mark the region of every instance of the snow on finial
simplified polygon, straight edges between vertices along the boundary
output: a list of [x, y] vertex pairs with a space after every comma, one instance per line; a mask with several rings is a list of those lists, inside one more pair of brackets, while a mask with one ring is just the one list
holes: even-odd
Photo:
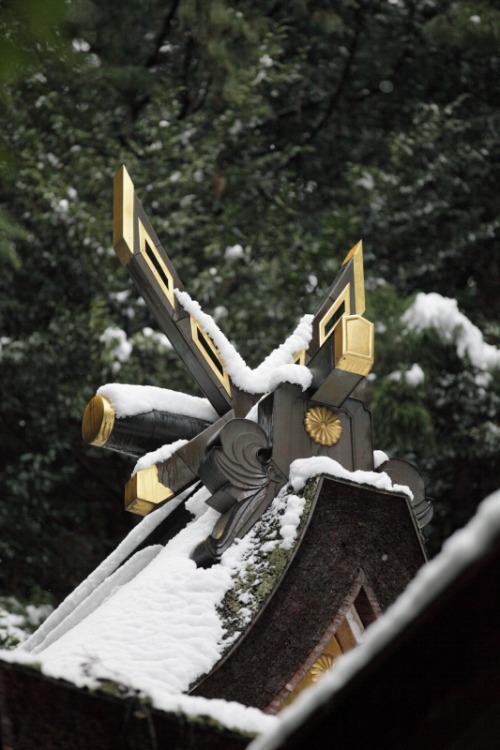
[[239, 353], [217, 325], [211, 316], [204, 312], [197, 301], [192, 299], [187, 292], [176, 289], [175, 296], [184, 309], [198, 321], [213, 341], [224, 361], [226, 369], [231, 379], [237, 387], [249, 393], [255, 394], [266, 393], [274, 389], [282, 382], [287, 382], [302, 386], [303, 391], [310, 386], [312, 378], [311, 372], [304, 366], [293, 364], [293, 356], [299, 351], [308, 347], [312, 334], [312, 315], [306, 315], [302, 317], [294, 332], [255, 369], [249, 368]]

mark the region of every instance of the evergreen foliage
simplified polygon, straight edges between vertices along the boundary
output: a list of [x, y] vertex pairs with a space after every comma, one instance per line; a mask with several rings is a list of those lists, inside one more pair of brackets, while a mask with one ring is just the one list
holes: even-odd
[[[42, 25], [40, 5], [26, 0], [1, 7], [3, 98], [3, 160], [0, 196], [0, 300], [1, 434], [0, 587], [26, 595], [37, 585], [61, 597], [107, 553], [135, 520], [122, 512], [122, 487], [132, 467], [117, 456], [83, 446], [79, 423], [86, 403], [99, 385], [111, 381], [158, 385], [193, 392], [194, 384], [175, 356], [151, 331], [156, 326], [111, 250], [112, 175], [125, 162], [157, 232], [191, 294], [214, 316], [250, 364], [256, 364], [292, 330], [301, 313], [314, 311], [349, 248], [363, 237], [369, 284], [367, 316], [377, 324], [377, 365], [364, 394], [374, 415], [375, 447], [416, 460], [438, 509], [432, 532], [432, 549], [473, 513], [476, 503], [500, 484], [498, 407], [500, 384], [498, 372], [487, 379], [434, 331], [406, 333], [400, 317], [418, 290], [457, 298], [461, 310], [499, 347], [500, 267], [495, 242], [498, 236], [499, 14], [493, 2], [336, 0], [251, 0], [78, 0], [44, 3]], [[426, 376], [416, 388], [390, 375], [409, 370], [417, 362]]]

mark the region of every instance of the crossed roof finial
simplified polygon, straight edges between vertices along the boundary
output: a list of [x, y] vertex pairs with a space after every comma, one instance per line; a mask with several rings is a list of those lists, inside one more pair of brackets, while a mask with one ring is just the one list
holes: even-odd
[[[131, 445], [130, 435], [144, 435], [144, 446], [152, 433], [185, 437], [186, 442], [165, 459], [135, 473], [126, 487], [126, 509], [144, 515], [200, 479], [213, 494], [207, 502], [221, 512], [221, 520], [197, 558], [203, 564], [218, 557], [234, 538], [250, 528], [286, 481], [291, 460], [319, 453], [340, 457], [349, 469], [370, 468], [371, 458], [362, 461], [353, 436], [357, 429], [366, 434], [366, 418], [357, 407], [347, 408], [345, 403], [356, 385], [370, 372], [374, 357], [374, 326], [363, 317], [365, 302], [362, 242], [358, 242], [347, 255], [339, 273], [315, 315], [304, 317], [292, 338], [253, 372], [249, 370], [213, 321], [187, 294], [170, 258], [162, 246], [136, 194], [128, 172], [124, 166], [115, 174], [113, 246], [160, 326], [219, 416], [214, 422], [175, 420], [169, 412], [153, 409], [153, 416], [142, 415], [134, 420], [114, 419], [112, 404], [91, 400], [84, 416], [84, 436], [87, 441], [120, 450], [120, 445]], [[260, 405], [252, 420], [246, 417], [257, 401]], [[346, 430], [350, 435], [340, 449], [336, 447]], [[123, 437], [114, 441], [115, 430]], [[270, 370], [278, 365], [272, 378]]]

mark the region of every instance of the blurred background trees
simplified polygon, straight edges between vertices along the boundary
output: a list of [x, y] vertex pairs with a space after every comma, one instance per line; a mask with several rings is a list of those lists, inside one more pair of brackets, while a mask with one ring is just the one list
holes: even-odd
[[195, 393], [195, 386], [175, 355], [152, 330], [156, 326], [112, 252], [112, 175], [125, 162], [158, 234], [190, 292], [213, 315], [250, 364], [255, 365], [291, 331], [300, 315], [315, 309], [350, 247], [364, 238], [369, 317], [377, 326], [377, 364], [363, 395], [373, 412], [374, 446], [417, 462], [437, 507], [428, 545], [436, 553], [445, 537], [471, 517], [478, 502], [500, 484], [500, 376], [495, 365], [486, 370], [457, 349], [458, 330], [446, 339], [437, 327], [412, 332], [401, 318], [418, 291], [453, 298], [491, 346], [500, 346], [500, 256], [498, 252], [500, 13], [493, 2], [376, 0], [205, 0], [53, 0], [43, 3], [13, 0], [0, 6], [2, 104], [2, 177], [0, 189], [0, 359], [2, 395], [0, 419], [0, 589], [33, 599], [46, 590], [58, 600], [103, 558], [136, 520], [122, 511], [122, 490], [132, 466], [112, 454], [84, 447], [79, 433], [82, 410], [99, 385], [111, 381], [159, 385]]

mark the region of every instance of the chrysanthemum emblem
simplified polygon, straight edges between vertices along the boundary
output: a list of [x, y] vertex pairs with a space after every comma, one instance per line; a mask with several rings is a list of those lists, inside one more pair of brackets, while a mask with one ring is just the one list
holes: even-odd
[[304, 423], [306, 431], [313, 441], [318, 444], [325, 446], [331, 446], [337, 443], [342, 434], [342, 425], [340, 420], [326, 407], [318, 406], [308, 410], [305, 416]]
[[311, 676], [311, 682], [315, 683], [319, 681], [325, 672], [329, 671], [332, 667], [334, 663], [334, 657], [328, 653], [324, 653], [316, 660], [311, 668], [310, 672]]

